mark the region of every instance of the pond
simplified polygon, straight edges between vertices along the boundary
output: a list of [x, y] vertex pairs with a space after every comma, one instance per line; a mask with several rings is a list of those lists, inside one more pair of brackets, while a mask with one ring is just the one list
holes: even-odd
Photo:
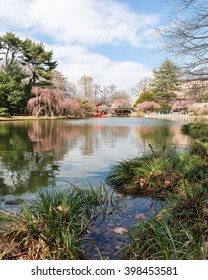
[[[121, 161], [150, 151], [149, 143], [156, 152], [163, 149], [164, 145], [171, 147], [186, 147], [190, 138], [179, 131], [182, 123], [159, 120], [127, 117], [129, 118], [105, 118], [74, 120], [42, 120], [7, 122], [0, 122], [0, 208], [7, 210], [18, 211], [21, 207], [21, 203], [36, 199], [39, 190], [49, 188], [67, 189], [73, 184], [81, 186], [89, 186], [96, 187], [103, 183], [112, 166]], [[126, 237], [122, 232], [138, 220], [145, 219], [145, 215], [153, 213], [160, 203], [149, 198], [124, 196], [115, 211], [103, 219], [98, 220], [88, 233], [88, 237], [92, 242], [84, 246], [89, 258], [98, 259], [100, 254], [107, 259], [118, 259], [117, 251], [126, 243]], [[106, 185], [108, 192], [113, 191]]]

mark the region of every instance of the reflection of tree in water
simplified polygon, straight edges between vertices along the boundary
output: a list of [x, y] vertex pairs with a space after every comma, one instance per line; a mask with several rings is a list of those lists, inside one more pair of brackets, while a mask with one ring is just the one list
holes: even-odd
[[33, 144], [33, 152], [37, 154], [41, 154], [45, 152], [50, 152], [53, 156], [53, 160], [59, 160], [63, 159], [63, 157], [76, 143], [77, 138], [79, 134], [79, 128], [75, 126], [69, 126], [65, 125], [61, 122], [55, 120], [49, 121], [33, 122], [31, 126], [30, 126], [28, 130], [28, 134], [29, 138]]
[[114, 126], [90, 125], [86, 125], [81, 128], [80, 138], [81, 137], [82, 138], [81, 145], [81, 149], [80, 149], [83, 155], [88, 155], [93, 153], [95, 149], [96, 148], [97, 148], [101, 145], [107, 143], [111, 143], [112, 146], [114, 146], [117, 140], [117, 139], [125, 137], [129, 134], [130, 127], [122, 126]]
[[66, 152], [73, 146], [77, 139], [79, 130], [74, 127], [62, 126], [57, 122], [49, 122], [45, 121], [37, 122], [36, 121], [31, 123], [14, 123], [0, 124], [0, 194], [20, 194], [26, 191], [34, 192], [41, 187], [46, 187], [49, 185], [54, 185], [56, 173], [58, 172], [59, 168], [55, 161], [57, 160], [61, 160]]
[[172, 141], [175, 145], [182, 146], [186, 146], [190, 144], [190, 138], [189, 136], [182, 133], [181, 130], [181, 126], [177, 125], [173, 125], [175, 126], [170, 126], [170, 134]]
[[55, 184], [55, 178], [59, 171], [59, 163], [69, 151], [75, 148], [80, 150], [83, 155], [88, 155], [94, 153], [94, 150], [105, 144], [114, 146], [118, 139], [126, 137], [129, 133], [130, 127], [118, 126], [106, 126], [98, 124], [94, 125], [83, 124], [79, 125], [75, 122], [60, 121], [54, 120], [48, 121], [42, 120], [40, 121], [0, 123], [0, 194], [21, 194], [27, 192], [35, 192], [40, 188]]
[[140, 147], [142, 144], [144, 151], [150, 148], [148, 147], [149, 143], [153, 148], [153, 149], [158, 150], [158, 146], [159, 147], [166, 145], [167, 145], [167, 140], [170, 134], [169, 127], [165, 126], [157, 126], [159, 127], [151, 126], [137, 126], [139, 127], [135, 127], [135, 130], [136, 134], [141, 141], [139, 143]]
[[158, 147], [163, 147], [164, 145], [169, 146], [178, 145], [176, 146], [187, 145], [188, 143], [188, 137], [182, 134], [180, 129], [180, 125], [174, 125], [170, 126], [157, 126], [159, 127], [153, 126], [141, 126], [135, 127], [136, 134], [138, 137], [138, 139], [142, 139], [142, 144], [145, 150], [148, 146], [151, 143], [152, 147], [158, 149]]

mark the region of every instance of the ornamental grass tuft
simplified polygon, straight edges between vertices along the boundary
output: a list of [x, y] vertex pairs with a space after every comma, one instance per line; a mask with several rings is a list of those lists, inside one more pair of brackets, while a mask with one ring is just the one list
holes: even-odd
[[52, 260], [59, 259], [84, 259], [85, 257], [80, 245], [80, 242], [84, 237], [85, 232], [90, 223], [98, 217], [106, 207], [108, 201], [106, 191], [103, 186], [97, 189], [89, 188], [79, 188], [75, 186], [66, 191], [58, 191], [58, 190], [39, 192], [39, 199], [35, 201], [28, 206], [24, 206], [22, 213], [10, 213], [3, 211], [0, 212], [0, 259], [24, 259], [37, 260], [47, 259]]

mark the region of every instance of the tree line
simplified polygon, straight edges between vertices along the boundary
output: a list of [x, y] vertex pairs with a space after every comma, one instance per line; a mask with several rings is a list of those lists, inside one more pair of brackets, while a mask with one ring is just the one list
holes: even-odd
[[201, 103], [208, 102], [208, 59], [207, 55], [208, 51], [208, 0], [164, 0], [171, 8], [168, 25], [157, 30], [161, 39], [164, 52], [174, 59], [175, 63], [174, 63], [169, 59], [165, 60], [157, 70], [153, 70], [153, 79], [145, 78], [138, 82], [138, 83], [134, 89], [137, 99], [135, 104], [140, 104], [147, 101], [156, 102], [164, 109], [179, 108], [183, 102], [187, 104], [191, 102]]
[[[139, 81], [133, 91], [136, 97], [135, 106], [139, 105], [139, 108], [142, 108], [141, 104], [147, 106], [152, 106], [156, 109], [168, 110], [175, 109], [173, 110], [181, 109], [193, 103], [197, 103], [208, 102], [208, 91], [207, 87], [208, 85], [206, 81], [196, 80], [187, 80], [187, 77], [179, 67], [170, 60], [168, 59], [161, 63], [159, 68], [153, 70], [153, 78], [146, 77]], [[142, 104], [147, 101], [150, 102], [155, 102], [147, 104], [149, 103]], [[160, 107], [156, 106], [159, 105]]]
[[54, 60], [52, 51], [46, 51], [43, 43], [38, 43], [28, 39], [22, 40], [11, 32], [7, 32], [6, 34], [0, 37], [0, 58], [1, 62], [0, 67], [0, 116], [13, 115], [31, 114], [36, 116], [45, 115], [68, 115], [83, 116], [94, 109], [94, 103], [100, 103], [109, 106], [117, 99], [129, 99], [128, 94], [124, 91], [117, 90], [115, 85], [112, 84], [107, 87], [102, 87], [94, 82], [92, 77], [85, 75], [81, 77], [77, 84], [70, 82], [57, 68], [58, 63]]
[[[126, 104], [130, 104], [129, 96], [126, 92], [117, 90], [114, 83], [104, 88], [95, 83], [92, 77], [86, 75], [81, 77], [77, 84], [71, 83], [57, 68], [58, 63], [54, 60], [52, 51], [46, 51], [43, 43], [38, 43], [28, 39], [22, 40], [13, 33], [9, 32], [0, 37], [0, 115], [6, 115], [23, 114], [28, 113], [38, 115], [79, 115], [81, 116], [93, 110], [94, 103], [101, 103], [110, 107], [117, 100], [126, 100]], [[177, 99], [183, 99], [195, 102], [208, 102], [208, 61], [207, 57], [208, 47], [208, 2], [204, 0], [162, 0], [172, 5], [172, 12], [169, 25], [159, 30], [163, 43], [164, 48], [167, 53], [178, 59], [178, 64], [169, 59], [165, 60], [158, 69], [153, 69], [153, 78], [147, 77], [139, 81], [133, 89], [136, 99], [135, 106], [147, 101], [159, 104], [160, 108], [169, 110]]]

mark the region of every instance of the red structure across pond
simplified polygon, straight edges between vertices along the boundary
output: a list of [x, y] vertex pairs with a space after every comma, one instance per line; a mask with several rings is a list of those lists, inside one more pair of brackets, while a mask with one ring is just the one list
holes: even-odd
[[102, 116], [101, 110], [100, 106], [101, 108], [101, 103], [97, 103], [99, 104], [95, 104], [95, 111], [94, 118], [101, 118]]

